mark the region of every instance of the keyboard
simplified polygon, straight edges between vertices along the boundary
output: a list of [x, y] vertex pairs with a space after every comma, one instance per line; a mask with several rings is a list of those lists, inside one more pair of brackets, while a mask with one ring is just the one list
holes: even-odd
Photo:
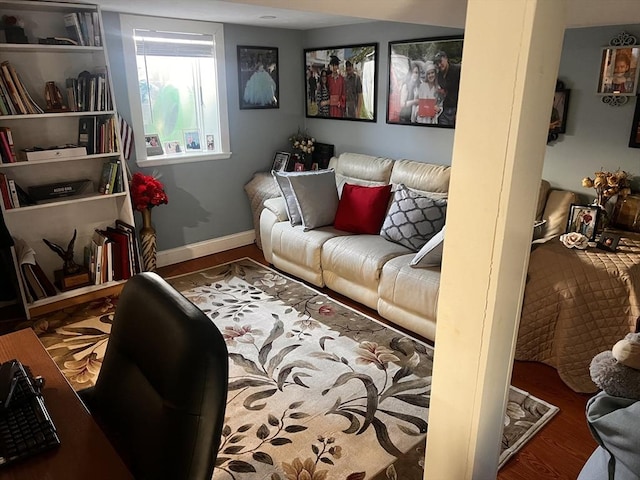
[[59, 445], [60, 441], [53, 422], [46, 408], [43, 397], [40, 392], [41, 380], [35, 380], [28, 369], [15, 359], [15, 375], [17, 379], [7, 407], [0, 410], [0, 466], [9, 464], [55, 447]]

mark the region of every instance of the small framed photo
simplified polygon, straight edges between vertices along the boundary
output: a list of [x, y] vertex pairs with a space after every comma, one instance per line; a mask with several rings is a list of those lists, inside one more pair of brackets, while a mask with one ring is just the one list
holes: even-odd
[[616, 251], [618, 243], [620, 239], [620, 235], [608, 232], [602, 232], [600, 239], [597, 244], [597, 248], [604, 250], [613, 252]]
[[145, 136], [145, 143], [148, 156], [164, 155], [164, 153], [158, 134], [149, 134]]
[[294, 165], [294, 171], [298, 172], [305, 171], [305, 164], [301, 162], [296, 162]]
[[241, 109], [260, 109], [279, 108], [278, 49], [273, 47], [237, 46], [238, 68], [239, 105]]
[[210, 151], [214, 151], [215, 149], [214, 135], [212, 134], [207, 134], [206, 136], [206, 140], [207, 150]]
[[599, 217], [599, 207], [594, 205], [580, 205], [572, 204], [565, 233], [576, 232], [583, 234], [587, 237], [589, 241], [594, 241], [596, 234]]
[[184, 130], [184, 139], [186, 151], [198, 151], [202, 150], [201, 145], [200, 135], [200, 131], [196, 129], [190, 130]]
[[604, 95], [621, 95], [632, 96], [636, 94], [637, 88], [639, 70], [638, 65], [640, 54], [640, 47], [636, 46], [627, 46], [623, 47], [619, 47], [603, 48], [597, 93]]
[[180, 153], [183, 151], [181, 147], [180, 142], [176, 141], [170, 141], [165, 143], [165, 146], [167, 154], [171, 154]]
[[281, 171], [286, 171], [287, 169], [289, 160], [291, 155], [289, 152], [280, 151], [275, 154], [273, 163], [272, 170], [280, 172]]

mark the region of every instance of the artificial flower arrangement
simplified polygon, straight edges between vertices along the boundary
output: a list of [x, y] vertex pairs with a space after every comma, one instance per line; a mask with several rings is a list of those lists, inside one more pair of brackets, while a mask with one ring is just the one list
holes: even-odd
[[311, 154], [315, 148], [314, 144], [316, 140], [305, 132], [298, 131], [296, 134], [290, 137], [289, 140], [294, 150], [299, 150], [303, 156], [307, 154]]
[[616, 195], [625, 197], [631, 193], [630, 183], [631, 175], [627, 172], [618, 169], [616, 172], [608, 172], [600, 171], [595, 173], [594, 179], [587, 177], [582, 180], [582, 187], [595, 188], [597, 196], [596, 201], [597, 205], [604, 207], [610, 198]]
[[168, 203], [168, 198], [164, 190], [164, 186], [158, 179], [153, 176], [136, 172], [132, 177], [130, 187], [134, 208], [139, 211], [147, 210], [159, 205]]

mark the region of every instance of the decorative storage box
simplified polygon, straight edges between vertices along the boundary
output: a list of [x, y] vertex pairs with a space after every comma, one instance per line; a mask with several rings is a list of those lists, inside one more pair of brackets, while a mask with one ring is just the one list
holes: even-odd
[[613, 216], [613, 226], [629, 231], [640, 232], [640, 195], [629, 195], [624, 198], [619, 198], [614, 209]]

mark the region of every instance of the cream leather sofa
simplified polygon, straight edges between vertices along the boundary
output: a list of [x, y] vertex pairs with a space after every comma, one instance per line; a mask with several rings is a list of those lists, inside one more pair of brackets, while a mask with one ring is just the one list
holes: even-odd
[[[357, 235], [337, 230], [331, 226], [305, 231], [302, 226], [292, 226], [288, 220], [283, 196], [265, 201], [260, 217], [260, 235], [265, 259], [277, 268], [319, 287], [327, 287], [375, 310], [383, 317], [400, 326], [431, 340], [435, 339], [436, 314], [440, 277], [440, 267], [415, 268], [409, 265], [416, 253], [401, 245], [389, 241], [378, 235]], [[331, 159], [329, 167], [334, 169], [339, 193], [344, 184], [370, 185], [403, 184], [413, 190], [433, 197], [446, 198], [451, 167], [409, 160], [396, 160], [353, 153], [344, 153]], [[546, 219], [544, 237], [537, 241], [544, 241], [564, 231], [570, 204], [575, 201], [574, 193], [550, 190], [548, 182], [542, 180], [538, 205], [538, 219]]]

